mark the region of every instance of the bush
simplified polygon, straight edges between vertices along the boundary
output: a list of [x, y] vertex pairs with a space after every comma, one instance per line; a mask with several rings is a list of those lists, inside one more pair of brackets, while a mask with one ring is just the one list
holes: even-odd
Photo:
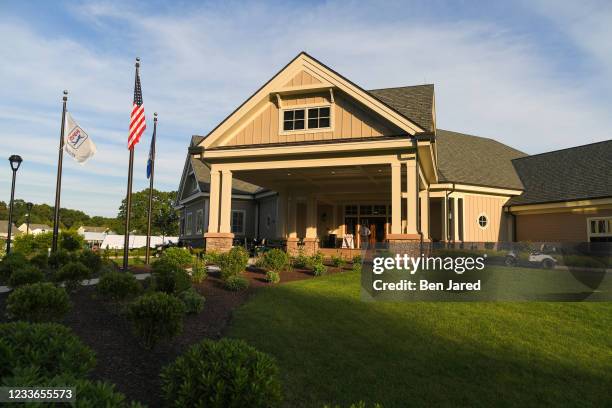
[[56, 282], [63, 283], [68, 291], [73, 291], [80, 286], [82, 281], [90, 278], [91, 274], [90, 270], [86, 266], [79, 262], [69, 262], [56, 271], [53, 277]]
[[218, 252], [214, 251], [208, 251], [204, 254], [203, 254], [201, 258], [206, 265], [214, 264], [217, 265], [220, 254]]
[[96, 288], [97, 292], [102, 296], [116, 302], [123, 301], [138, 294], [142, 289], [142, 287], [133, 274], [127, 272], [111, 271], [103, 274]]
[[9, 317], [20, 320], [26, 320], [35, 322], [59, 320], [63, 318], [70, 308], [70, 304], [68, 295], [65, 289], [56, 287], [50, 283], [35, 283], [17, 288], [8, 296], [6, 309]]
[[165, 250], [162, 254], [162, 259], [166, 259], [168, 261], [172, 262], [181, 267], [188, 265], [192, 263], [193, 258], [187, 249], [176, 247], [170, 247]]
[[250, 284], [248, 279], [240, 275], [235, 275], [227, 278], [224, 283], [225, 288], [232, 291], [240, 291], [248, 288]]
[[224, 407], [279, 407], [282, 401], [281, 386], [278, 376], [278, 368], [274, 359], [268, 355], [258, 351], [241, 340], [231, 339], [222, 339], [218, 341], [205, 340], [193, 346], [173, 363], [163, 369], [161, 374], [163, 395], [168, 406], [173, 407], [207, 406]]
[[93, 274], [97, 274], [100, 270], [102, 266], [102, 260], [100, 256], [96, 253], [88, 249], [84, 249], [78, 257], [79, 262], [86, 266]]
[[262, 258], [262, 266], [267, 270], [279, 273], [286, 269], [286, 268], [290, 266], [290, 259], [287, 253], [280, 249], [275, 248], [265, 252]]
[[309, 257], [308, 256], [307, 267], [310, 269], [314, 269], [314, 267], [318, 264], [323, 264], [324, 258], [322, 253], [321, 252], [317, 252], [317, 253]]
[[314, 276], [321, 276], [326, 274], [327, 272], [327, 267], [322, 263], [316, 263], [318, 264], [314, 264], [312, 269], [313, 271]]
[[346, 262], [342, 256], [338, 256], [334, 255], [331, 258], [331, 264], [335, 267], [342, 268], [346, 263]]
[[362, 271], [362, 264], [360, 263], [353, 263], [351, 270], [356, 273], [361, 273]]
[[355, 255], [352, 259], [352, 263], [354, 264], [358, 263], [360, 264], [362, 263], [362, 259], [361, 255]]
[[280, 275], [278, 272], [274, 271], [267, 271], [266, 274], [266, 281], [270, 283], [274, 283], [275, 284], [280, 282]]
[[207, 277], [207, 270], [205, 265], [200, 261], [197, 261], [192, 264], [191, 281], [194, 283], [202, 283]]
[[79, 234], [75, 231], [61, 231], [59, 238], [59, 247], [70, 252], [78, 250], [84, 247], [84, 238]]
[[28, 284], [40, 282], [44, 280], [44, 275], [42, 271], [36, 267], [32, 265], [24, 265], [22, 268], [14, 270], [8, 280], [8, 286], [14, 288]]
[[[362, 401], [360, 401], [356, 403], [352, 403], [348, 408], [367, 408], [371, 406]], [[335, 405], [331, 406], [326, 404], [323, 408], [343, 408], [339, 405]], [[379, 403], [375, 403], [370, 407], [375, 408], [383, 408], [383, 406]]]
[[76, 408], [104, 407], [123, 408], [134, 408], [143, 407], [140, 403], [128, 403], [126, 396], [115, 389], [115, 385], [107, 382], [97, 381], [93, 381], [82, 379], [69, 384], [74, 387], [77, 398], [75, 404]]
[[83, 344], [79, 338], [67, 327], [59, 324], [51, 323], [41, 323], [33, 324], [24, 322], [0, 323], [0, 379], [4, 385], [8, 378], [15, 376], [21, 371], [28, 369], [34, 370], [39, 378], [46, 379], [61, 375], [77, 378], [87, 375], [95, 365], [95, 356], [92, 350]]
[[35, 266], [42, 270], [45, 270], [48, 266], [48, 255], [46, 251], [44, 252], [40, 252], [36, 254], [30, 259], [30, 263]]
[[0, 263], [0, 280], [5, 283], [10, 277], [15, 270], [21, 269], [29, 263], [23, 254], [16, 252], [12, 252], [4, 257]]
[[185, 312], [188, 314], [197, 314], [203, 310], [205, 300], [204, 296], [200, 295], [194, 288], [190, 288], [187, 290], [182, 292], [179, 296], [185, 307]]
[[218, 258], [217, 263], [221, 271], [221, 279], [226, 280], [230, 277], [241, 275], [246, 268], [249, 257], [248, 252], [242, 247], [233, 247], [229, 252], [219, 255]]
[[153, 263], [152, 268], [152, 287], [155, 291], [164, 292], [170, 294], [174, 294], [179, 293], [187, 289], [191, 286], [190, 277], [188, 273], [182, 267], [171, 260], [162, 258]]
[[63, 266], [73, 261], [74, 261], [74, 256], [67, 251], [63, 249], [59, 249], [56, 251], [51, 253], [48, 258], [48, 264], [51, 269], [56, 270], [60, 269]]
[[185, 308], [182, 302], [175, 296], [159, 292], [152, 292], [144, 295], [136, 299], [128, 308], [127, 316], [132, 321], [135, 333], [142, 338], [143, 345], [147, 348], [151, 348], [161, 340], [174, 337], [182, 331], [182, 320], [185, 312]]
[[293, 266], [297, 268], [307, 268], [309, 264], [309, 257], [307, 257], [301, 250], [293, 260]]

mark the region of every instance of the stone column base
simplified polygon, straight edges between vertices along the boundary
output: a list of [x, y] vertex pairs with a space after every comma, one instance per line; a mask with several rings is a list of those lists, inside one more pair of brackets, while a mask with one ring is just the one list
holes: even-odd
[[286, 250], [289, 256], [290, 256], [294, 257], [298, 255], [300, 249], [298, 245], [299, 241], [299, 238], [295, 237], [288, 237], [286, 243]]
[[314, 255], [318, 252], [319, 248], [319, 239], [317, 238], [304, 238], [303, 240], [304, 244], [303, 249], [305, 255], [310, 256]]
[[204, 233], [205, 247], [205, 251], [213, 251], [222, 253], [227, 252], [232, 248], [234, 235], [233, 233]]
[[418, 257], [422, 255], [428, 256], [431, 251], [430, 241], [426, 239], [421, 239], [420, 234], [387, 234], [387, 240], [389, 245], [389, 249], [394, 252], [399, 253], [406, 254], [413, 257]]

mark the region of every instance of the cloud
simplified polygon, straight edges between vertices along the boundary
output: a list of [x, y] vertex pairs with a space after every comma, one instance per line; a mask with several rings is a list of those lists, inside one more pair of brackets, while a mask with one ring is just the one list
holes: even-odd
[[[114, 215], [125, 193], [127, 158], [125, 143], [133, 90], [134, 56], [142, 57], [142, 83], [147, 117], [156, 111], [160, 113], [156, 181], [158, 189], [177, 189], [190, 135], [206, 133], [302, 49], [367, 89], [435, 82], [438, 125], [443, 128], [492, 137], [531, 154], [606, 139], [611, 125], [609, 97], [601, 91], [600, 83], [612, 83], [612, 54], [602, 38], [609, 38], [609, 7], [604, 13], [589, 7], [579, 14], [573, 8], [555, 6], [555, 13], [544, 13], [550, 5], [527, 3], [523, 11], [550, 20], [568, 41], [557, 46], [569, 48], [563, 52], [553, 52], [541, 39], [541, 33], [514, 29], [511, 21], [500, 22], [494, 18], [440, 15], [443, 8], [426, 13], [400, 2], [381, 5], [377, 3], [263, 4], [240, 3], [168, 6], [159, 10], [136, 4], [88, 2], [62, 11], [76, 28], [70, 31], [40, 29], [32, 15], [0, 18], [0, 36], [12, 40], [0, 42], [0, 58], [13, 63], [0, 65], [0, 83], [4, 97], [0, 102], [0, 118], [4, 124], [0, 139], [0, 157], [20, 152], [26, 161], [19, 183], [24, 198], [32, 197], [52, 203], [62, 89], [70, 89], [69, 109], [98, 145], [98, 155], [83, 167], [66, 158], [63, 205], [95, 214]], [[145, 168], [152, 123], [136, 152], [135, 189], [146, 188]], [[579, 77], [573, 62], [563, 56], [569, 54], [581, 56]], [[0, 173], [0, 180], [5, 187], [9, 174]], [[586, 22], [592, 30], [579, 30]]]

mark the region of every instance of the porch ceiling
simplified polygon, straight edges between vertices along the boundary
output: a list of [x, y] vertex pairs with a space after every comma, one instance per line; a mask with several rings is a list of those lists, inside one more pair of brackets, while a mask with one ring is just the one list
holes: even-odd
[[355, 193], [374, 192], [386, 192], [390, 191], [391, 170], [389, 165], [352, 165], [344, 166], [305, 168], [267, 169], [235, 172], [235, 176], [240, 179], [272, 190], [291, 189], [309, 191], [316, 191], [327, 194], [357, 192]]

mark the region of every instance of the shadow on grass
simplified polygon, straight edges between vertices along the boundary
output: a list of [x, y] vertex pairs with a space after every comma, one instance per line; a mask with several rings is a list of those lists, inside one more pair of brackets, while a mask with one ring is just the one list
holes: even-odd
[[380, 402], [385, 407], [428, 406], [523, 406], [548, 405], [579, 406], [605, 406], [611, 404], [612, 364], [610, 357], [612, 304], [512, 303], [364, 303], [359, 300], [359, 275], [349, 273], [261, 290], [251, 301], [235, 311], [229, 335], [245, 339], [258, 348], [275, 356], [280, 364], [288, 407], [321, 406], [325, 403], [348, 404], [355, 401]]

